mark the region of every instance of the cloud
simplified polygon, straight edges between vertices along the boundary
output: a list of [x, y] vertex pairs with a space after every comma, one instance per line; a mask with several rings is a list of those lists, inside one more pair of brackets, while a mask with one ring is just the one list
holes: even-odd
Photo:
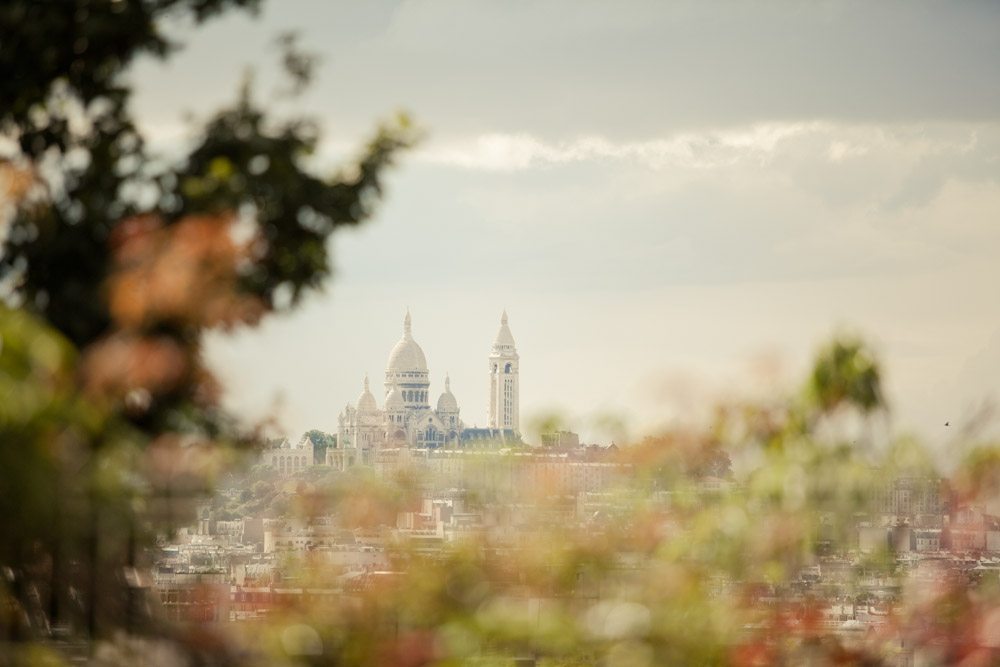
[[840, 140], [831, 142], [828, 153], [829, 159], [833, 162], [840, 162], [848, 158], [860, 157], [867, 154], [870, 150], [868, 146], [853, 144]]
[[896, 207], [929, 202], [952, 174], [967, 180], [993, 180], [1000, 154], [1000, 123], [863, 125], [813, 121], [791, 123], [776, 122], [678, 133], [632, 141], [617, 141], [600, 134], [583, 135], [565, 141], [551, 140], [531, 132], [491, 133], [433, 141], [417, 152], [414, 159], [433, 165], [488, 172], [512, 172], [554, 168], [588, 163], [622, 168], [635, 167], [651, 171], [701, 172], [744, 169], [745, 174], [769, 172], [799, 182], [804, 189], [813, 189], [830, 203], [845, 197], [850, 200], [869, 196], [875, 188], [880, 191], [880, 206]]
[[420, 152], [417, 157], [427, 162], [473, 169], [496, 171], [522, 170], [577, 162], [598, 161], [627, 161], [655, 169], [674, 167], [693, 169], [707, 169], [733, 165], [744, 160], [766, 163], [781, 141], [823, 127], [821, 123], [773, 123], [755, 125], [740, 129], [684, 133], [641, 141], [616, 142], [601, 135], [584, 136], [568, 141], [550, 142], [525, 132], [484, 134], [465, 141], [455, 141], [434, 146]]

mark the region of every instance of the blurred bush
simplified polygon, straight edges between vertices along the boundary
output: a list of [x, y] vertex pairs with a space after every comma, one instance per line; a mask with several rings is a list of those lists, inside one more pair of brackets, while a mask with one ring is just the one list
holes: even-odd
[[[421, 481], [413, 474], [383, 480], [363, 472], [308, 479], [287, 490], [264, 475], [228, 511], [294, 512], [307, 519], [331, 513], [343, 527], [384, 537], [390, 568], [341, 583], [318, 560], [290, 559], [284, 573], [304, 589], [337, 587], [337, 595], [296, 598], [259, 623], [168, 626], [147, 602], [142, 572], [153, 560], [154, 539], [191, 520], [194, 503], [234, 466], [234, 451], [257, 442], [219, 408], [219, 387], [203, 365], [201, 343], [206, 330], [254, 325], [270, 312], [292, 308], [331, 274], [327, 240], [336, 229], [368, 219], [381, 193], [383, 171], [417, 136], [405, 116], [380, 128], [351, 169], [325, 179], [312, 174], [306, 160], [319, 141], [317, 128], [306, 119], [273, 119], [245, 85], [233, 105], [209, 119], [185, 157], [172, 164], [148, 153], [129, 111], [128, 65], [140, 53], [167, 57], [173, 49], [158, 27], [167, 14], [203, 19], [258, 4], [250, 0], [68, 0], [60, 5], [14, 0], [0, 4], [0, 185], [3, 232], [0, 282], [6, 290], [0, 328], [0, 663], [55, 664], [87, 654], [102, 664], [420, 665], [512, 664], [516, 658], [548, 665], [786, 664], [997, 664], [1000, 629], [997, 577], [943, 566], [930, 574], [903, 567], [888, 548], [859, 551], [855, 532], [886, 481], [901, 473], [943, 477], [920, 446], [904, 439], [879, 448], [867, 436], [867, 424], [887, 410], [876, 356], [857, 338], [839, 338], [822, 350], [800, 393], [764, 403], [722, 405], [704, 428], [664, 433], [619, 449], [634, 474], [611, 494], [616, 511], [575, 520], [564, 496], [533, 488], [532, 503], [510, 508], [491, 495], [497, 513], [518, 513], [517, 531], [483, 529], [433, 551], [391, 536], [390, 524], [417, 499]], [[952, 477], [955, 503], [989, 507], [1000, 493], [1000, 449], [988, 443], [973, 447]], [[831, 603], [876, 610], [887, 618], [879, 631], [861, 634], [824, 622]], [[292, 95], [308, 81], [310, 59], [284, 38]], [[838, 572], [824, 580], [808, 575], [818, 566]], [[554, 417], [539, 428], [558, 428]]]
[[[229, 11], [257, 9], [257, 0], [70, 0], [57, 4], [15, 0], [0, 4], [0, 279], [5, 305], [0, 310], [0, 509], [4, 516], [0, 540], [0, 642], [22, 657], [17, 643], [65, 637], [108, 638], [119, 632], [162, 634], [165, 630], [143, 602], [141, 568], [148, 565], [152, 538], [190, 520], [194, 503], [233, 462], [235, 450], [259, 440], [219, 409], [219, 387], [202, 362], [202, 339], [207, 330], [255, 325], [268, 313], [292, 308], [331, 273], [327, 239], [338, 228], [367, 220], [382, 194], [382, 175], [398, 153], [418, 137], [405, 115], [381, 126], [355, 162], [333, 176], [317, 177], [307, 164], [320, 135], [308, 118], [273, 118], [245, 84], [231, 107], [218, 112], [197, 131], [187, 153], [174, 160], [150, 153], [130, 112], [129, 66], [141, 53], [166, 59], [177, 47], [161, 31], [165, 18], [191, 18], [197, 24]], [[314, 58], [298, 49], [294, 37], [282, 36], [282, 61], [293, 84], [285, 94], [296, 95], [309, 81]]]

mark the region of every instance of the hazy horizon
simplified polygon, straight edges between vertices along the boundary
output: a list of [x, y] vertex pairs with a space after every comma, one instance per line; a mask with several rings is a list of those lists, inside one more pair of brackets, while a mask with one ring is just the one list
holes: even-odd
[[[273, 317], [257, 330], [211, 341], [209, 357], [227, 387], [227, 403], [247, 419], [260, 419], [275, 408], [289, 438], [311, 428], [334, 432], [342, 406], [357, 399], [366, 372], [379, 399], [385, 362], [409, 306], [415, 338], [426, 352], [434, 402], [448, 373], [466, 424], [486, 424], [486, 359], [504, 307], [521, 355], [521, 419], [557, 411], [590, 442], [634, 437], [698, 411], [704, 403], [727, 393], [789, 390], [814, 350], [838, 330], [862, 334], [881, 354], [895, 425], [941, 447], [981, 399], [996, 397], [1000, 375], [1000, 224], [1000, 80], [1000, 6], [988, 3], [764, 3], [636, 3], [620, 9], [589, 2], [487, 4], [429, 0], [393, 3], [269, 3], [258, 20], [232, 15], [191, 34], [173, 27], [187, 47], [166, 65], [144, 60], [136, 69], [136, 116], [161, 150], [184, 138], [183, 111], [204, 116], [236, 94], [235, 70], [254, 65], [262, 99], [273, 89], [274, 35], [290, 28], [301, 32], [301, 46], [322, 56], [315, 87], [300, 101], [274, 104], [318, 117], [325, 137], [317, 164], [325, 169], [354, 153], [379, 119], [406, 108], [428, 134], [388, 177], [387, 199], [373, 222], [335, 237], [336, 275], [326, 291], [289, 317]], [[607, 427], [611, 417], [625, 421], [627, 432]]]

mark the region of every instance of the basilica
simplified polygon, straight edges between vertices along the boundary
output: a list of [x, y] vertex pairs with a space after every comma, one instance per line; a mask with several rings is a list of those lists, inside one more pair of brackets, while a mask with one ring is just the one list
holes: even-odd
[[411, 316], [408, 311], [404, 319], [402, 337], [390, 352], [385, 373], [383, 404], [380, 408], [366, 376], [363, 383], [363, 389], [355, 405], [348, 404], [339, 416], [336, 452], [327, 453], [338, 457], [340, 465], [370, 465], [379, 451], [406, 448], [425, 450], [491, 447], [520, 441], [519, 420], [518, 355], [505, 311], [501, 318], [500, 327], [488, 358], [490, 397], [487, 428], [467, 428], [462, 420], [457, 400], [451, 390], [449, 377], [445, 376], [444, 389], [433, 408], [430, 402], [429, 372], [424, 352], [412, 336]]

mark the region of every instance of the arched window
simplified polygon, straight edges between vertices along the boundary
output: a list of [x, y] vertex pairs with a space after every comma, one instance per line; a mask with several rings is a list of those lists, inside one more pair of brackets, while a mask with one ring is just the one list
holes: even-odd
[[512, 364], [508, 362], [505, 366], [504, 373], [508, 374], [512, 372]]

